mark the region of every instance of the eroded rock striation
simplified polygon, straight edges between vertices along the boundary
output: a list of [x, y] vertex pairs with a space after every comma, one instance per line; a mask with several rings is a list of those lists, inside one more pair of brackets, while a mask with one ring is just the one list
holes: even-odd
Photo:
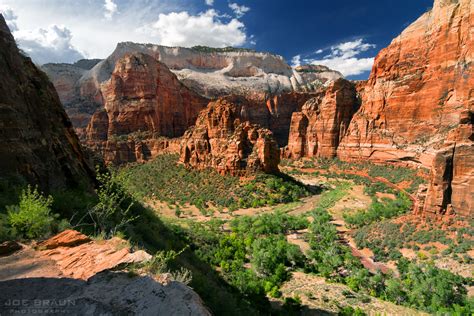
[[262, 103], [272, 102], [272, 98], [284, 93], [299, 92], [310, 92], [316, 90], [328, 82], [343, 77], [340, 73], [323, 66], [303, 66], [293, 69], [287, 64], [281, 56], [244, 49], [232, 48], [217, 48], [201, 47], [187, 48], [125, 42], [119, 44], [110, 56], [99, 62], [90, 69], [84, 69], [88, 65], [48, 64], [43, 66], [45, 70], [51, 77], [59, 92], [60, 96], [71, 119], [80, 136], [84, 135], [86, 126], [95, 112], [102, 109], [107, 97], [107, 92], [103, 92], [102, 85], [111, 78], [118, 61], [128, 54], [133, 53], [141, 53], [151, 56], [168, 67], [177, 77], [188, 88], [204, 97], [213, 99], [228, 95], [248, 96], [252, 98], [264, 99]]
[[423, 212], [427, 214], [445, 214], [452, 215], [456, 214], [468, 217], [474, 213], [474, 112], [466, 111], [461, 114], [460, 126], [449, 133], [443, 148], [437, 152], [433, 161], [430, 176], [430, 181], [423, 207]]
[[182, 139], [180, 158], [180, 162], [198, 169], [213, 168], [223, 174], [241, 175], [247, 172], [263, 171], [269, 173], [278, 172], [278, 166], [280, 159], [280, 153], [278, 145], [271, 131], [251, 123], [243, 118], [247, 100], [235, 98], [228, 99], [220, 99], [211, 103], [200, 113], [195, 126], [186, 132]]
[[283, 151], [283, 156], [288, 158], [297, 159], [303, 157], [317, 157], [332, 158], [336, 157], [337, 149], [340, 142], [349, 126], [350, 121], [357, 108], [357, 100], [355, 86], [347, 80], [342, 79], [338, 79], [305, 103], [302, 108], [301, 112], [294, 112], [292, 116], [289, 135], [288, 146]]
[[87, 129], [86, 143], [97, 151], [101, 152], [106, 162], [120, 163], [127, 162], [141, 161], [153, 156], [155, 152], [169, 147], [171, 141], [162, 138], [165, 137], [171, 138], [182, 136], [187, 128], [194, 124], [200, 110], [208, 103], [207, 99], [193, 92], [183, 85], [167, 67], [151, 56], [141, 53], [134, 53], [126, 55], [117, 62], [111, 78], [101, 86], [104, 102], [104, 109], [96, 111], [92, 117]]
[[462, 110], [472, 108], [474, 93], [473, 61], [474, 43], [472, 38], [473, 2], [469, 0], [450, 1], [436, 0], [433, 9], [424, 14], [406, 29], [386, 48], [381, 51], [376, 58], [370, 77], [362, 92], [362, 105], [350, 124], [349, 130], [338, 150], [338, 157], [347, 160], [369, 160], [382, 163], [393, 162], [411, 162], [429, 167], [437, 148], [442, 144], [448, 132], [458, 126]]
[[2, 15], [0, 15], [0, 158], [0, 171], [1, 177], [12, 177], [20, 175], [30, 183], [38, 184], [42, 190], [46, 191], [81, 185], [90, 186], [93, 173], [72, 126], [62, 106], [54, 87], [45, 74], [34, 65], [31, 60], [20, 53]]

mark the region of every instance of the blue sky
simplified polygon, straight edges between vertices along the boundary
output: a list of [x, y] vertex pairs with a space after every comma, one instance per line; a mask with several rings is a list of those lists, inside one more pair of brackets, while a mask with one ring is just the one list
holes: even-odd
[[291, 0], [133, 0], [0, 0], [0, 8], [20, 46], [38, 63], [53, 62], [72, 62], [80, 58], [103, 58], [109, 55], [120, 41], [146, 42], [174, 46], [191, 46], [195, 45], [248, 47], [261, 51], [267, 51], [281, 55], [291, 64], [317, 63], [324, 64], [341, 71], [350, 79], [364, 79], [368, 77], [374, 56], [407, 26], [431, 7], [433, 0], [361, 0], [357, 1], [341, 0], [325, 1]]

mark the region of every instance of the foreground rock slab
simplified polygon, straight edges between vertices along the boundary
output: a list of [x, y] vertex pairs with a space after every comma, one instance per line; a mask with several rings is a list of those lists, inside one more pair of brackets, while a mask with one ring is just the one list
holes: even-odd
[[198, 295], [185, 285], [178, 282], [171, 282], [165, 285], [157, 282], [149, 276], [140, 276], [132, 277], [126, 273], [106, 271], [94, 276], [87, 281], [67, 278], [36, 278], [18, 279], [0, 282], [0, 315], [31, 314], [100, 315], [210, 315], [209, 311], [205, 308]]
[[33, 247], [25, 244], [22, 249], [8, 256], [0, 257], [0, 315], [23, 314], [36, 314], [40, 313], [78, 315], [120, 315], [124, 314], [151, 315], [210, 315], [200, 298], [192, 289], [182, 283], [163, 278], [113, 271], [109, 270], [127, 263], [137, 263], [149, 260], [152, 256], [141, 250], [133, 252], [125, 241], [119, 238], [94, 241], [74, 230], [67, 230]]

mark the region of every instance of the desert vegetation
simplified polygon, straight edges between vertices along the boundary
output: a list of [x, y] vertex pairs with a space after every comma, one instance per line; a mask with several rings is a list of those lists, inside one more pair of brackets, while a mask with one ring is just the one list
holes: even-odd
[[[435, 267], [429, 260], [408, 261], [399, 253], [402, 246], [415, 248], [417, 244], [439, 241], [447, 244], [449, 251], [458, 255], [472, 248], [472, 229], [463, 228], [459, 237], [453, 239], [449, 233], [428, 226], [421, 230], [408, 223], [398, 224], [390, 220], [405, 213], [411, 206], [411, 200], [402, 192], [398, 192], [381, 182], [371, 182], [368, 178], [354, 174], [342, 174], [330, 171], [324, 174], [327, 180], [314, 208], [298, 215], [290, 215], [292, 209], [301, 205], [300, 199], [311, 194], [306, 187], [290, 177], [262, 175], [243, 180], [238, 178], [220, 175], [210, 170], [194, 171], [177, 164], [175, 155], [165, 155], [147, 164], [127, 166], [119, 170], [108, 172], [98, 172], [99, 185], [94, 194], [78, 193], [73, 191], [53, 192], [49, 195], [43, 194], [33, 187], [4, 187], [18, 193], [16, 198], [1, 196], [4, 201], [10, 199], [1, 214], [2, 238], [42, 238], [66, 227], [73, 227], [89, 234], [106, 238], [116, 235], [126, 238], [137, 247], [141, 247], [156, 255], [147, 264], [129, 267], [131, 274], [137, 271], [155, 274], [169, 272], [174, 279], [191, 284], [214, 312], [230, 314], [248, 313], [253, 314], [270, 310], [269, 298], [280, 300], [282, 314], [298, 313], [302, 307], [300, 297], [282, 297], [281, 286], [291, 280], [293, 272], [317, 275], [329, 281], [346, 285], [354, 293], [362, 297], [372, 296], [401, 305], [433, 313], [450, 313], [465, 315], [473, 308], [465, 289], [473, 281]], [[354, 185], [365, 185], [364, 193], [373, 198], [367, 210], [356, 210], [344, 215], [345, 223], [354, 229], [353, 236], [359, 248], [367, 247], [373, 250], [376, 260], [396, 262], [397, 273], [369, 272], [341, 239], [329, 210], [345, 197]], [[256, 216], [238, 216], [226, 221], [212, 218], [204, 222], [197, 222], [180, 217], [182, 212], [180, 207], [189, 204], [203, 209], [214, 208], [238, 208], [272, 206], [275, 210]], [[176, 205], [176, 219], [163, 221], [142, 203], [150, 197]], [[305, 251], [287, 239], [290, 234], [299, 234], [310, 250]], [[340, 314], [363, 315], [363, 310], [340, 305]], [[394, 198], [381, 198], [376, 195], [381, 192], [391, 194]], [[28, 224], [36, 215], [42, 218], [33, 225]], [[230, 302], [225, 306], [221, 305], [222, 299]], [[314, 176], [322, 175], [313, 171]]]
[[220, 209], [227, 208], [232, 211], [241, 208], [258, 207], [296, 201], [309, 194], [305, 186], [284, 175], [279, 176], [263, 174], [259, 174], [253, 179], [242, 181], [237, 177], [221, 175], [212, 170], [204, 170], [200, 171], [190, 170], [178, 164], [176, 155], [162, 155], [147, 164], [139, 164], [128, 166], [121, 170], [119, 175], [126, 189], [139, 199], [152, 198], [172, 204], [188, 205], [195, 205], [205, 213], [208, 208], [213, 207]]
[[[462, 263], [471, 263], [472, 259], [465, 252], [472, 250], [474, 246], [474, 232], [472, 228], [472, 220], [465, 219], [469, 226], [454, 228], [448, 231], [439, 229], [434, 220], [427, 219], [424, 223], [409, 222], [401, 223], [385, 220], [367, 225], [359, 228], [353, 232], [354, 238], [359, 248], [368, 248], [373, 251], [376, 259], [380, 261], [392, 260], [402, 257], [400, 250], [404, 248], [412, 250], [418, 254], [418, 259], [425, 261], [430, 258], [435, 259], [441, 256], [448, 257], [449, 256]], [[426, 244], [439, 243], [444, 250], [438, 250], [438, 248]]]
[[403, 193], [397, 193], [396, 198], [394, 199], [388, 198], [384, 198], [380, 200], [375, 197], [372, 197], [372, 203], [367, 210], [361, 210], [351, 214], [344, 214], [344, 219], [347, 224], [352, 227], [362, 227], [381, 220], [395, 217], [403, 214], [410, 210], [412, 203], [410, 199]]
[[[318, 173], [324, 172], [330, 176], [343, 177], [349, 179], [361, 179], [358, 181], [371, 181], [366, 179], [362, 180], [361, 174], [366, 174], [373, 178], [383, 178], [394, 184], [407, 183], [405, 190], [410, 193], [415, 193], [419, 185], [426, 182], [425, 177], [427, 171], [422, 169], [418, 170], [388, 165], [378, 165], [370, 163], [359, 163], [342, 161], [336, 158], [335, 159], [315, 158], [307, 158], [295, 161], [283, 160], [282, 165], [290, 167], [297, 167], [303, 169], [315, 169], [320, 170]], [[297, 170], [293, 169], [293, 172], [298, 172]], [[354, 172], [360, 173], [355, 175]]]

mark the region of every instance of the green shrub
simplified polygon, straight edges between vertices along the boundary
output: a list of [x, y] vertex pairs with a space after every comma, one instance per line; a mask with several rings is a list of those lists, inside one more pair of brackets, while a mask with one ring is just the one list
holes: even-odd
[[338, 313], [339, 316], [363, 316], [367, 315], [365, 312], [358, 307], [354, 308], [350, 306], [341, 307]]
[[53, 224], [56, 216], [51, 213], [51, 206], [53, 202], [53, 198], [50, 196], [45, 197], [39, 193], [37, 188], [33, 188], [29, 186], [20, 193], [20, 200], [18, 205], [7, 206], [8, 218], [13, 234], [21, 238], [37, 238], [44, 237], [51, 233]]
[[374, 197], [372, 203], [369, 207], [367, 211], [360, 211], [353, 214], [344, 214], [344, 219], [348, 225], [356, 228], [366, 226], [371, 223], [384, 219], [388, 219], [397, 216], [401, 215], [405, 213], [410, 210], [412, 203], [410, 199], [404, 193], [398, 193], [396, 200], [389, 199], [385, 199], [381, 201]]
[[0, 212], [0, 242], [13, 239], [13, 237], [11, 229], [9, 222], [8, 215], [6, 214], [1, 214]]
[[[260, 275], [268, 276], [277, 275], [278, 269], [285, 271], [285, 266], [292, 267], [296, 266], [299, 263], [304, 261], [304, 257], [298, 246], [289, 244], [284, 236], [272, 236], [266, 238], [256, 239], [252, 244], [251, 256], [252, 258], [251, 263], [254, 270]], [[285, 281], [287, 277], [285, 272], [281, 276], [282, 278], [274, 281], [280, 282]]]
[[131, 214], [131, 209], [133, 205], [114, 173], [101, 173], [97, 169], [97, 178], [100, 183], [99, 187], [97, 190], [98, 203], [88, 210], [88, 215], [93, 224], [94, 233], [98, 235], [103, 235], [107, 237], [113, 236], [119, 231], [135, 220], [138, 217]]

